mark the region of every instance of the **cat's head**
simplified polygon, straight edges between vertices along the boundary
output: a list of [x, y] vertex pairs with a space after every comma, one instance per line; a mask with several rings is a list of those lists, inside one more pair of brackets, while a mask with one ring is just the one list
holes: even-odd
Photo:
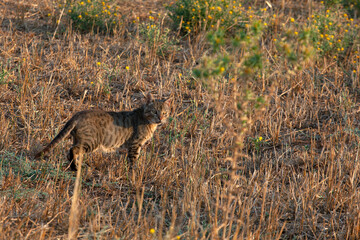
[[170, 113], [170, 98], [168, 99], [155, 99], [157, 100], [152, 99], [151, 95], [148, 95], [147, 98], [146, 102], [144, 106], [144, 116], [150, 123], [161, 124], [159, 123], [164, 123], [168, 117]]

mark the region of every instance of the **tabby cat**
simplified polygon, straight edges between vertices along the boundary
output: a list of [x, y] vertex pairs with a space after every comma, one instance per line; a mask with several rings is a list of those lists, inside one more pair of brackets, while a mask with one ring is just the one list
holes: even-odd
[[80, 153], [88, 153], [100, 149], [107, 152], [112, 151], [122, 146], [126, 147], [128, 151], [128, 165], [130, 169], [133, 163], [138, 157], [142, 146], [152, 137], [154, 132], [159, 124], [164, 122], [168, 117], [170, 110], [170, 99], [160, 99], [154, 100], [148, 94], [146, 103], [140, 107], [132, 111], [112, 112], [108, 112], [100, 110], [91, 110], [78, 112], [68, 121], [59, 133], [43, 150], [36, 154], [35, 158], [38, 158], [52, 149], [61, 141], [71, 134], [73, 138], [73, 144], [68, 154], [68, 158], [71, 170], [76, 170], [76, 160]]

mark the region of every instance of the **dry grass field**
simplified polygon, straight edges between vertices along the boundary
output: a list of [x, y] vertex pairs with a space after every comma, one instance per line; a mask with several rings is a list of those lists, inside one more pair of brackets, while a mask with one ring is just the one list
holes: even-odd
[[[66, 1], [34, 0], [1, 0], [0, 5], [0, 239], [282, 239], [360, 239], [360, 161], [359, 157], [360, 117], [360, 54], [358, 13], [346, 5], [325, 3], [318, 1], [227, 1], [230, 5], [211, 6], [225, 1], [142, 1], [116, 0], [103, 2], [104, 13], [116, 17], [111, 28], [101, 31], [81, 23], [88, 15], [87, 11], [70, 18], [77, 8], [65, 7]], [[161, 125], [143, 149], [134, 172], [126, 172], [126, 152], [84, 154], [81, 178], [68, 169], [66, 156], [70, 141], [63, 141], [44, 160], [33, 159], [34, 155], [58, 133], [68, 119], [78, 111], [98, 108], [111, 111], [129, 110], [141, 105], [147, 92], [156, 98], [172, 96], [172, 112], [167, 124]], [[205, 5], [206, 17], [194, 22], [187, 21], [180, 11], [197, 12], [201, 4]], [[87, 1], [69, 1], [79, 8], [97, 0]], [[76, 178], [79, 188], [74, 197]], [[222, 28], [225, 34], [213, 32]], [[194, 3], [193, 9], [188, 5], [182, 3]], [[174, 27], [178, 18], [180, 25]], [[116, 8], [117, 13], [109, 12]]]

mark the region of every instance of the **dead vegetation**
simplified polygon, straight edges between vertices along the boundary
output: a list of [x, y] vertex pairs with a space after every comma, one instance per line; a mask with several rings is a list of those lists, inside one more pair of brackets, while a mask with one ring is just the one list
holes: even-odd
[[[60, 27], [46, 14], [54, 7], [51, 1], [17, 1], [7, 0], [0, 4], [0, 181], [0, 239], [64, 239], [70, 236], [69, 230], [80, 239], [352, 239], [358, 239], [360, 233], [359, 159], [359, 67], [352, 75], [328, 59], [295, 75], [282, 77], [282, 66], [278, 65], [259, 82], [250, 84], [256, 93], [267, 95], [268, 104], [261, 114], [254, 117], [246, 133], [241, 154], [235, 156], [234, 137], [237, 119], [232, 107], [231, 91], [222, 85], [224, 93], [216, 102], [200, 81], [191, 75], [191, 71], [209, 51], [204, 32], [182, 38], [176, 32], [171, 34], [181, 40], [167, 54], [158, 54], [159, 47], [150, 45], [140, 35], [132, 21], [138, 16], [145, 20], [149, 11], [164, 14], [163, 2], [132, 1], [123, 10], [123, 16], [129, 16], [114, 34], [79, 33], [64, 21]], [[70, 217], [76, 174], [67, 170], [66, 147], [70, 143], [64, 142], [57, 147], [49, 158], [43, 161], [34, 161], [32, 155], [59, 132], [64, 123], [77, 111], [94, 108], [118, 111], [133, 108], [140, 104], [145, 93], [150, 93], [157, 97], [173, 95], [173, 111], [168, 123], [157, 130], [153, 139], [143, 150], [134, 176], [126, 172], [125, 164], [126, 154], [120, 152], [108, 154], [96, 153], [85, 156], [76, 219]], [[287, 13], [292, 10], [280, 5], [278, 10]], [[69, 219], [79, 227], [69, 228]], [[304, 2], [304, 15], [309, 9]], [[260, 142], [253, 142], [261, 137]]]

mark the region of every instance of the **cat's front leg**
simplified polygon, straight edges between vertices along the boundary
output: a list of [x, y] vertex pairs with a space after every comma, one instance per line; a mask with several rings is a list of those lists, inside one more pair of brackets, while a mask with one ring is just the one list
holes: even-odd
[[135, 143], [131, 145], [128, 149], [128, 165], [129, 169], [132, 169], [134, 163], [138, 158], [140, 153], [141, 147], [141, 145], [139, 144], [135, 144]]

